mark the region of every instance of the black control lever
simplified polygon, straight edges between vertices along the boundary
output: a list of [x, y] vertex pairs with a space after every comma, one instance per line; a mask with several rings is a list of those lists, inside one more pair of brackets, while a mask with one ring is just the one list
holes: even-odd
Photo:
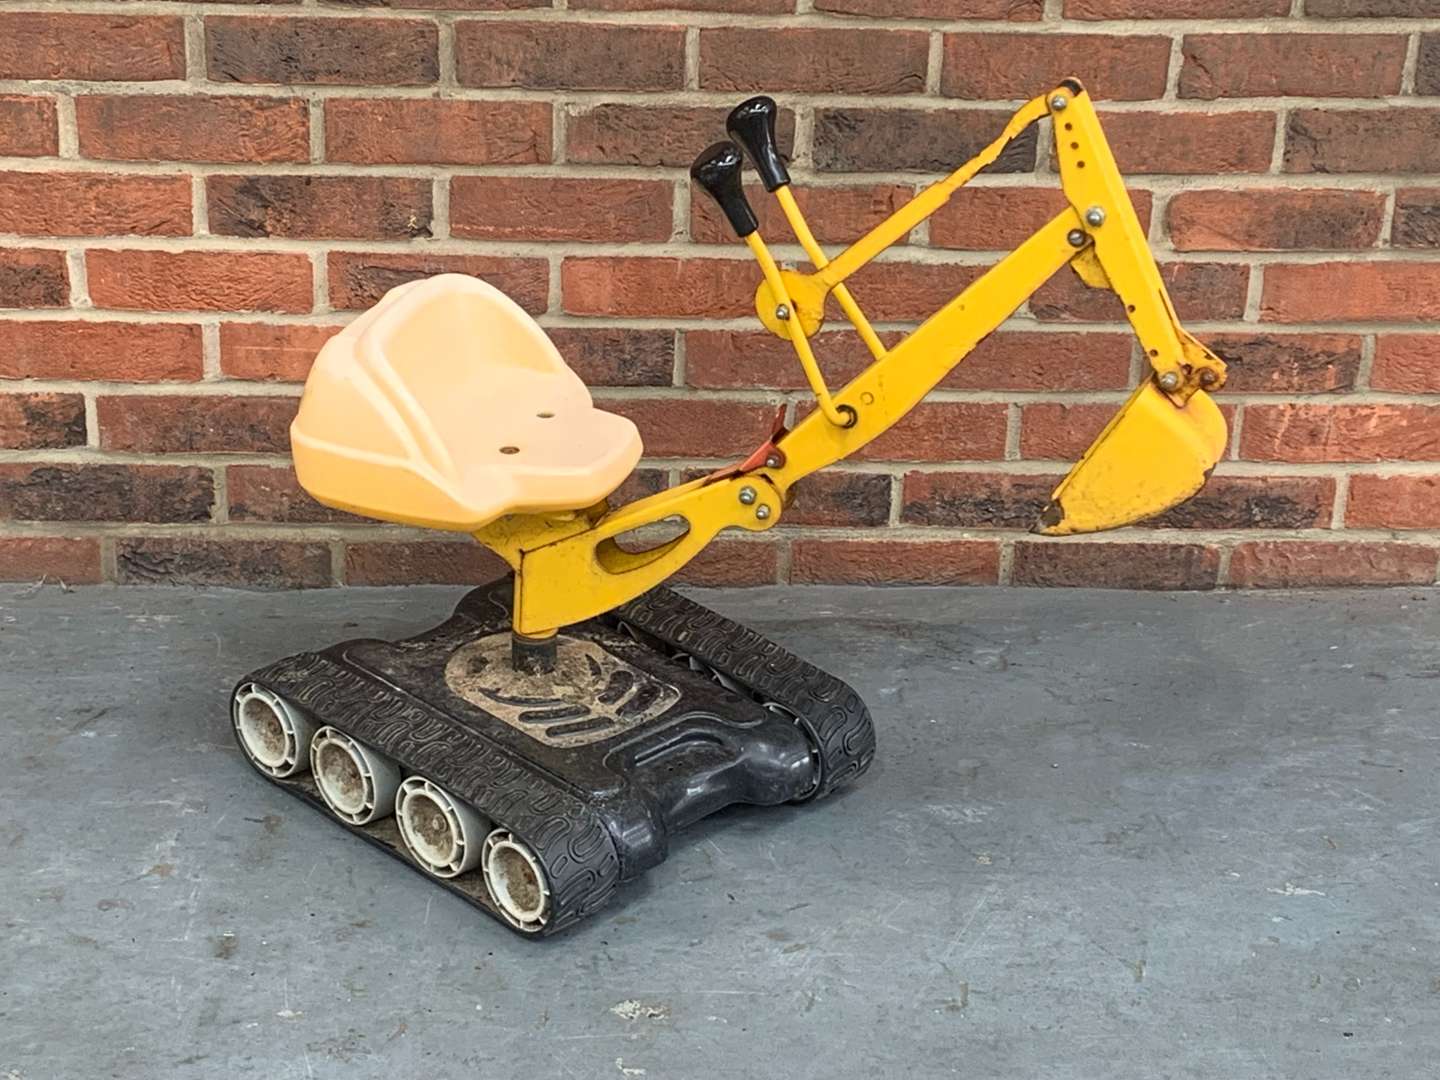
[[777, 105], [769, 96], [757, 96], [747, 100], [732, 110], [727, 119], [727, 132], [744, 147], [761, 178], [768, 193], [790, 183], [789, 175], [778, 145], [776, 133]]
[[690, 174], [694, 181], [713, 198], [720, 207], [738, 236], [744, 239], [758, 229], [758, 221], [745, 196], [741, 178], [743, 159], [740, 149], [732, 142], [726, 140], [712, 145], [700, 154], [691, 166]]

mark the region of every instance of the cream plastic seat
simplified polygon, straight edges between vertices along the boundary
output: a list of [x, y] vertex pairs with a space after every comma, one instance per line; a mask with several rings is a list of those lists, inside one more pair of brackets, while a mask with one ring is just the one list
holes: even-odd
[[290, 434], [299, 483], [320, 503], [375, 518], [469, 533], [506, 514], [584, 508], [608, 496], [631, 472], [643, 451], [640, 436], [630, 420], [595, 409], [586, 386], [568, 367], [548, 337], [523, 309], [491, 285], [466, 275], [446, 274], [392, 288], [376, 305], [324, 345], [313, 366]]

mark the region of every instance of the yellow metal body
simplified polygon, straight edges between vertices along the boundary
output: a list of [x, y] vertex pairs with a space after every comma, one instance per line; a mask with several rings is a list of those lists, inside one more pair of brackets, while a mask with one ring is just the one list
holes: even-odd
[[[837, 257], [827, 260], [787, 187], [776, 196], [815, 269], [809, 274], [779, 268], [757, 232], [746, 239], [762, 270], [756, 310], [766, 327], [793, 345], [818, 405], [748, 466], [678, 486], [612, 511], [603, 500], [586, 510], [506, 515], [472, 534], [503, 557], [516, 571], [515, 629], [532, 637], [610, 610], [667, 579], [726, 527], [763, 531], [780, 521], [793, 486], [809, 473], [850, 455], [897, 422], [1053, 274], [1070, 262], [1090, 285], [1110, 287], [1119, 297], [1153, 371], [1057, 491], [1037, 531], [1060, 534], [1114, 527], [1157, 513], [1195, 493], [1224, 448], [1226, 425], [1205, 391], [1224, 384], [1224, 364], [1181, 330], [1089, 98], [1076, 82], [1068, 82], [1021, 107], [996, 141], [947, 178], [929, 187]], [[995, 159], [1027, 126], [1048, 115], [1053, 120], [1061, 184], [1069, 206], [893, 347], [887, 351], [843, 282], [941, 207], [952, 193]], [[826, 300], [832, 294], [875, 358], [869, 367], [838, 391], [830, 391], [809, 342], [823, 323]], [[666, 519], [682, 519], [684, 534], [642, 551], [628, 550], [617, 538]]]

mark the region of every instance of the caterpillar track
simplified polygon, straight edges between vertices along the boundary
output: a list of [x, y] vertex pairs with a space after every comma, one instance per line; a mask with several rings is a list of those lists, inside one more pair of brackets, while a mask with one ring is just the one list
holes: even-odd
[[548, 936], [575, 924], [608, 903], [617, 887], [665, 859], [671, 834], [734, 802], [761, 805], [811, 802], [860, 777], [873, 759], [875, 740], [868, 710], [852, 688], [750, 630], [666, 588], [658, 588], [606, 616], [564, 630], [553, 675], [525, 676], [508, 665], [512, 580], [508, 577], [468, 592], [445, 623], [401, 642], [361, 639], [284, 658], [239, 680], [231, 700], [236, 741], [258, 773], [526, 937]]

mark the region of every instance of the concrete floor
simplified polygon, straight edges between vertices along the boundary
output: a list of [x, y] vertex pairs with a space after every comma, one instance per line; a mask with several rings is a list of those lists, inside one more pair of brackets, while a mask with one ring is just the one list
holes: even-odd
[[852, 792], [811, 808], [729, 811], [688, 832], [669, 859], [578, 930], [541, 944], [520, 940], [252, 775], [229, 738], [226, 697], [234, 678], [274, 656], [357, 634], [400, 635], [440, 620], [459, 590], [427, 588], [276, 594], [225, 591], [5, 589], [0, 595], [0, 1078], [180, 1077], [833, 1078], [866, 1076], [1068, 1078], [1414, 1078], [1433, 1074], [1440, 1056], [1440, 905], [1437, 798], [1440, 593], [1412, 590], [1278, 595], [810, 589], [709, 593], [701, 598], [850, 679], [872, 704], [881, 743], [876, 766]]

